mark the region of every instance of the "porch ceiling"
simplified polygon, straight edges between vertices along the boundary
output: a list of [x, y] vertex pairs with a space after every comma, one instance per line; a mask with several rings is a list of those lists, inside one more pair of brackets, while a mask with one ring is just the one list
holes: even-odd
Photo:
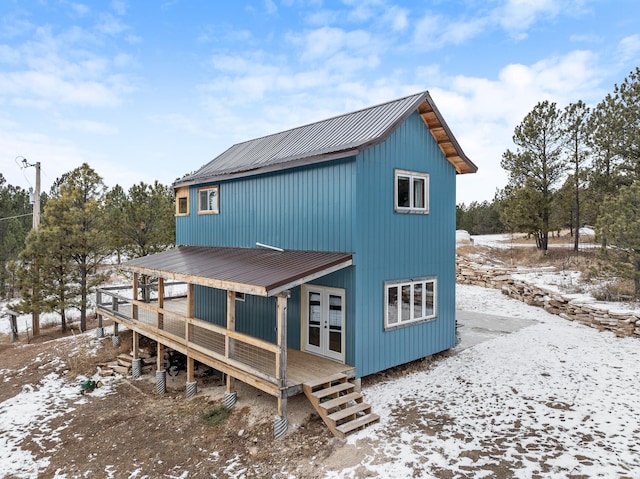
[[167, 251], [131, 260], [121, 265], [123, 270], [211, 287], [262, 296], [272, 296], [288, 289], [352, 265], [352, 253], [338, 252], [289, 250], [279, 251], [262, 248], [243, 248], [192, 246], [180, 246]]

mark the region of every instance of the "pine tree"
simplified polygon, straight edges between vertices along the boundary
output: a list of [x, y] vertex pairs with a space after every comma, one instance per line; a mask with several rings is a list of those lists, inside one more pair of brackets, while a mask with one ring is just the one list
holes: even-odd
[[[164, 250], [173, 243], [175, 238], [174, 197], [172, 189], [164, 186], [157, 181], [152, 185], [148, 185], [142, 182], [131, 187], [124, 202], [120, 226], [117, 231], [121, 236], [120, 241], [130, 257], [140, 257], [159, 252]], [[149, 300], [149, 294], [150, 278], [144, 275], [140, 279], [144, 300]]]
[[80, 327], [82, 331], [86, 331], [86, 318], [89, 292], [103, 280], [102, 276], [98, 274], [98, 267], [102, 262], [106, 255], [110, 253], [109, 242], [104, 211], [104, 202], [105, 188], [102, 178], [86, 163], [66, 175], [60, 183], [59, 189], [60, 195], [56, 200], [50, 200], [43, 214], [54, 216], [58, 225], [66, 236], [64, 251], [73, 261], [76, 265], [79, 284], [80, 303]]
[[[544, 101], [537, 104], [516, 128], [513, 137], [514, 144], [518, 147], [516, 151], [506, 150], [500, 165], [509, 173], [509, 188], [505, 190], [505, 198], [502, 218], [505, 223], [535, 235], [538, 248], [547, 252], [554, 192], [566, 169], [566, 163], [563, 157], [564, 138], [561, 120], [561, 114], [555, 103]], [[512, 199], [507, 197], [513, 195]]]
[[604, 201], [601, 215], [596, 226], [598, 234], [604, 235], [614, 248], [602, 248], [602, 254], [619, 261], [610, 262], [615, 266], [628, 265], [629, 269], [618, 268], [619, 274], [633, 279], [636, 299], [640, 296], [640, 181], [636, 181], [632, 185], [622, 187], [618, 194], [610, 196]]
[[581, 100], [568, 106], [564, 110], [562, 117], [563, 126], [566, 143], [568, 162], [571, 166], [572, 172], [570, 179], [573, 187], [572, 223], [572, 231], [574, 235], [574, 251], [578, 251], [579, 247], [579, 233], [581, 225], [581, 193], [586, 175], [586, 164], [589, 158], [589, 134], [588, 121], [590, 113], [590, 109]]

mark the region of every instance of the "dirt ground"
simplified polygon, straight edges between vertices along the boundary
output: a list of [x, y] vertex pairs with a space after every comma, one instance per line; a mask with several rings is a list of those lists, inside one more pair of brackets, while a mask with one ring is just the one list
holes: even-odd
[[[83, 404], [74, 403], [72, 412], [52, 420], [49, 425], [56, 433], [56, 453], [51, 457], [48, 467], [36, 477], [42, 478], [59, 477], [184, 477], [186, 471], [189, 478], [212, 477], [316, 477], [333, 468], [354, 467], [369, 448], [360, 449], [334, 438], [303, 395], [291, 398], [288, 404], [289, 431], [285, 437], [275, 442], [273, 436], [273, 419], [276, 409], [276, 399], [246, 385], [237, 382], [238, 400], [227, 420], [219, 426], [211, 426], [204, 423], [201, 417], [222, 404], [224, 387], [217, 378], [201, 371], [198, 378], [198, 395], [188, 400], [185, 396], [185, 372], [173, 377], [167, 376], [167, 393], [159, 396], [155, 391], [155, 373], [151, 372], [138, 379], [122, 377], [110, 383], [114, 389], [113, 394], [84, 396], [90, 400]], [[75, 341], [54, 341], [63, 334], [49, 328], [29, 344], [24, 341], [10, 345], [7, 336], [0, 336], [0, 355], [5, 375], [0, 383], [0, 403], [16, 395], [24, 386], [38, 384], [48, 373], [68, 370], [66, 379], [73, 382], [78, 372], [95, 373], [97, 363], [114, 358], [131, 347], [131, 332], [122, 333], [122, 346], [113, 348], [110, 340], [105, 339], [95, 357], [77, 356], [78, 342], [92, 340], [86, 334]], [[46, 451], [54, 445], [31, 440], [22, 446], [38, 458], [52, 456]]]

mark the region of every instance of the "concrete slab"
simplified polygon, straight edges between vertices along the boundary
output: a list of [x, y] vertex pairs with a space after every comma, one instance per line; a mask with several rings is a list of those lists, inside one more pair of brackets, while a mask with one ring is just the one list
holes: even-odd
[[453, 350], [458, 352], [499, 336], [506, 335], [532, 325], [537, 324], [536, 320], [509, 317], [466, 311], [457, 310], [456, 315], [458, 330], [458, 343]]

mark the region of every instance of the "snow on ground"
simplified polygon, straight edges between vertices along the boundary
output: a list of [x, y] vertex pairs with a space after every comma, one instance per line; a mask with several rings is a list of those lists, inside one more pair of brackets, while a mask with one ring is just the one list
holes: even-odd
[[[0, 467], [0, 477], [38, 478], [40, 471], [46, 468], [49, 463], [49, 457], [59, 451], [62, 446], [59, 439], [60, 431], [67, 427], [64, 423], [56, 428], [51, 427], [51, 423], [58, 418], [73, 414], [75, 404], [81, 404], [89, 400], [80, 394], [80, 384], [86, 377], [79, 377], [71, 384], [63, 378], [64, 373], [62, 360], [47, 366], [57, 366], [56, 371], [48, 374], [37, 384], [26, 385], [18, 394], [0, 403]], [[100, 378], [106, 384], [101, 388], [90, 393], [94, 396], [104, 396], [113, 392], [111, 385], [113, 378]], [[21, 446], [27, 442], [33, 442], [44, 455], [37, 459], [31, 452]], [[6, 381], [8, 375], [20, 375], [22, 371], [14, 371], [0, 370], [0, 376]], [[65, 337], [56, 341], [73, 341], [78, 337]], [[88, 346], [84, 344], [78, 347], [98, 347], [94, 344]], [[41, 359], [37, 358], [33, 362], [37, 362]]]
[[430, 370], [414, 373], [390, 383], [381, 383], [365, 390], [367, 400], [381, 417], [380, 424], [350, 437], [349, 444], [370, 441], [376, 453], [367, 456], [360, 466], [327, 474], [327, 478], [356, 477], [357, 469], [365, 466], [374, 476], [387, 478], [438, 477], [437, 471], [448, 471], [455, 477], [496, 477], [496, 466], [509, 477], [528, 478], [532, 477], [563, 478], [572, 475], [579, 477], [640, 477], [640, 421], [637, 412], [640, 408], [637, 380], [640, 369], [640, 346], [637, 339], [621, 338], [570, 322], [502, 295], [499, 291], [470, 286], [458, 286], [458, 307], [495, 315], [521, 317], [536, 320], [536, 324], [513, 333], [495, 338], [438, 361]]
[[[356, 467], [325, 472], [327, 478], [362, 477], [363, 471], [370, 477], [400, 478], [413, 477], [471, 477], [562, 478], [572, 475], [576, 477], [640, 477], [640, 398], [637, 380], [640, 370], [640, 344], [637, 339], [621, 338], [570, 322], [502, 295], [501, 291], [458, 285], [458, 309], [527, 320], [533, 324], [510, 334], [491, 336], [484, 342], [439, 358], [429, 369], [366, 388], [364, 392], [374, 411], [382, 416], [380, 423], [349, 437], [347, 447], [358, 447], [364, 443], [364, 458]], [[60, 430], [51, 426], [52, 420], [73, 413], [74, 404], [85, 399], [80, 396], [78, 382], [67, 383], [60, 372], [47, 375], [40, 383], [28, 386], [12, 398], [0, 403], [0, 457], [9, 459], [0, 461], [0, 477], [37, 477], [37, 472], [61, 446], [56, 440]], [[29, 438], [42, 447], [43, 455], [36, 459], [24, 446]], [[227, 473], [232, 476], [238, 473], [238, 464], [230, 461]], [[109, 394], [108, 384], [93, 393]], [[0, 371], [2, 377], [19, 372]]]

